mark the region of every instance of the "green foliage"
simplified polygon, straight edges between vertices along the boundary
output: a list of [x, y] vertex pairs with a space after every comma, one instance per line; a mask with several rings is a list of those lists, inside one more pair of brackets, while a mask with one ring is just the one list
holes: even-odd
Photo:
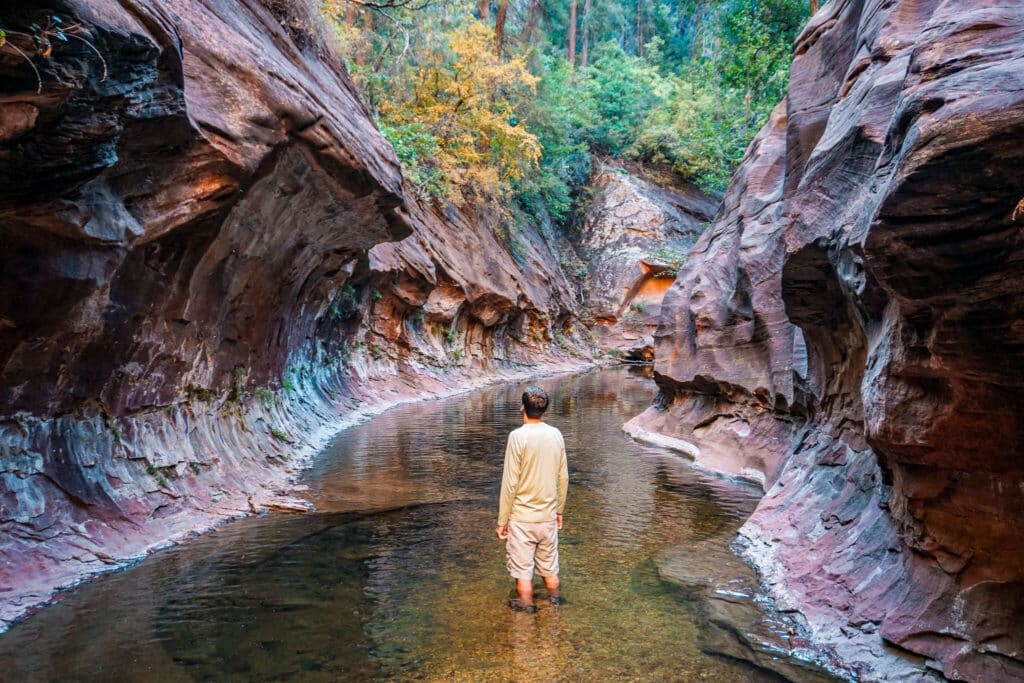
[[200, 464], [196, 462], [189, 462], [189, 466], [195, 475], [198, 475], [202, 473], [202, 468]]
[[456, 331], [454, 327], [449, 327], [444, 330], [444, 339], [447, 344], [451, 344], [455, 341], [456, 337]]
[[352, 318], [359, 311], [359, 303], [357, 299], [357, 291], [351, 282], [345, 284], [341, 290], [335, 295], [325, 314], [326, 319], [331, 322], [336, 322]]
[[361, 8], [354, 22], [343, 0], [324, 0], [325, 12], [331, 17], [349, 69], [402, 164], [408, 182], [424, 197], [442, 197], [460, 203], [467, 199], [506, 200], [512, 195], [521, 209], [520, 219], [545, 215], [558, 224], [568, 222], [591, 171], [593, 154], [608, 155], [658, 164], [712, 192], [722, 192], [754, 135], [786, 92], [791, 45], [808, 15], [807, 0], [666, 0], [638, 5], [635, 0], [594, 3], [589, 21], [589, 64], [573, 66], [565, 60], [567, 9], [562, 3], [547, 3], [529, 40], [525, 38], [528, 7], [511, 8], [501, 57], [496, 56], [493, 28], [475, 17], [476, 4], [399, 5], [383, 16]]
[[246, 378], [247, 372], [245, 368], [241, 366], [236, 366], [233, 371], [232, 389], [229, 395], [229, 400], [235, 401], [240, 400], [244, 393], [246, 382]]
[[808, 5], [801, 0], [730, 0], [717, 3], [688, 3], [692, 6], [718, 5], [714, 21], [705, 22], [695, 35], [695, 42], [713, 46], [682, 62], [674, 77], [669, 79], [663, 107], [653, 108], [629, 153], [639, 158], [668, 165], [684, 177], [694, 179], [705, 191], [723, 191], [751, 139], [767, 119], [775, 105], [784, 98], [787, 84], [791, 45], [808, 14]]
[[270, 431], [273, 437], [283, 442], [287, 443], [291, 443], [287, 435], [284, 431], [279, 428], [275, 426], [271, 426]]
[[381, 120], [379, 126], [382, 134], [392, 145], [401, 164], [406, 178], [422, 197], [439, 197], [443, 195], [445, 187], [445, 177], [435, 162], [440, 152], [440, 146], [437, 137], [431, 133], [424, 124], [416, 121], [405, 123], [391, 123]]
[[536, 135], [541, 147], [541, 157], [538, 170], [519, 179], [512, 186], [522, 206], [532, 215], [546, 210], [553, 220], [560, 221], [567, 217], [572, 207], [571, 187], [583, 184], [590, 175], [591, 165], [589, 148], [585, 139], [587, 110], [580, 106], [579, 94], [574, 82], [574, 71], [560, 55], [540, 55], [531, 61], [531, 70], [538, 76], [537, 96], [525, 108], [525, 117], [523, 125]]
[[37, 20], [27, 26], [19, 26], [22, 30], [16, 30], [11, 26], [0, 27], [0, 52], [13, 51], [33, 70], [37, 86], [37, 94], [42, 92], [43, 83], [41, 73], [33, 62], [32, 57], [37, 56], [47, 59], [53, 57], [54, 48], [69, 45], [72, 40], [83, 45], [95, 55], [102, 68], [101, 82], [106, 80], [108, 73], [107, 63], [103, 55], [90, 40], [81, 34], [89, 35], [82, 23], [67, 24], [60, 15], [39, 15]]
[[209, 402], [215, 400], [219, 395], [217, 391], [213, 389], [190, 384], [186, 388], [186, 395], [189, 399], [204, 402]]
[[253, 392], [256, 397], [263, 403], [265, 407], [269, 408], [273, 405], [275, 397], [274, 393], [269, 389], [265, 387], [258, 387]]
[[147, 474], [155, 478], [159, 486], [163, 488], [167, 488], [169, 484], [166, 475], [168, 473], [173, 473], [173, 467], [157, 467], [151, 463], [148, 463], [146, 469]]
[[678, 271], [686, 259], [686, 253], [666, 245], [662, 245], [648, 256], [647, 261], [668, 267], [666, 269], [656, 274], [655, 277], [662, 278], [674, 278], [678, 275]]
[[115, 445], [122, 445], [122, 435], [120, 430], [116, 424], [110, 416], [104, 413], [103, 416], [104, 423], [107, 429], [111, 432], [113, 439]]
[[284, 390], [289, 392], [294, 390], [296, 386], [293, 378], [289, 375], [285, 375], [282, 381], [282, 386]]
[[649, 112], [662, 103], [667, 87], [657, 68], [648, 61], [625, 53], [616, 43], [608, 42], [598, 48], [595, 60], [584, 75], [584, 106], [587, 110], [588, 129], [586, 134], [591, 147], [614, 156], [623, 156], [639, 135]]

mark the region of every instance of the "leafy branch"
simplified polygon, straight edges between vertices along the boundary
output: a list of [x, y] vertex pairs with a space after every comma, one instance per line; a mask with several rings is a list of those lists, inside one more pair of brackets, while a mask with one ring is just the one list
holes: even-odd
[[31, 66], [37, 81], [37, 93], [42, 93], [42, 76], [29, 54], [8, 39], [8, 35], [15, 35], [22, 36], [31, 40], [37, 54], [45, 58], [51, 58], [54, 40], [66, 43], [71, 39], [81, 42], [93, 52], [100, 60], [102, 67], [102, 73], [101, 82], [105, 81], [108, 75], [108, 66], [103, 56], [93, 43], [79, 34], [85, 30], [81, 23], [66, 25], [59, 16], [53, 15], [48, 17], [44, 26], [37, 23], [30, 24], [28, 32], [18, 31], [12, 29], [0, 27], [0, 48], [9, 47], [19, 54]]

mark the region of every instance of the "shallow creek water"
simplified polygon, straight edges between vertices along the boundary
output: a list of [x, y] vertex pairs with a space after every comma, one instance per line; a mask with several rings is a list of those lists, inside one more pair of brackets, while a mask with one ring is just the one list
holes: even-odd
[[401, 406], [339, 434], [303, 478], [318, 512], [304, 515], [272, 514], [244, 519], [150, 557], [129, 570], [105, 575], [76, 589], [0, 636], [0, 679], [16, 681], [53, 680], [238, 681], [277, 680], [712, 681], [779, 680], [736, 662], [703, 653], [698, 643], [698, 623], [684, 591], [658, 574], [658, 557], [693, 551], [711, 579], [731, 572], [732, 555], [722, 551], [759, 498], [755, 488], [698, 473], [676, 456], [637, 444], [621, 432], [622, 423], [648, 406], [654, 390], [652, 381], [623, 370], [607, 370], [541, 381], [553, 398], [547, 420], [564, 431], [570, 463], [570, 493], [561, 540], [563, 606], [542, 604], [536, 616], [513, 612], [506, 605], [512, 583], [505, 572], [503, 547], [493, 534], [506, 433], [519, 424], [518, 397], [523, 385], [503, 385], [448, 399]]

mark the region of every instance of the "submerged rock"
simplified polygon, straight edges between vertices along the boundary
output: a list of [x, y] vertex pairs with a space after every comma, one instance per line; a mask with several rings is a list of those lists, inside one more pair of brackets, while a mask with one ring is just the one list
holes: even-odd
[[654, 345], [653, 337], [645, 337], [635, 342], [635, 343], [625, 351], [625, 358], [630, 361], [641, 363], [651, 363], [655, 360]]
[[[752, 143], [711, 229], [699, 240], [663, 304], [656, 349], [660, 402], [639, 419], [639, 426], [690, 441], [699, 449], [698, 463], [735, 474], [754, 467], [763, 471], [767, 496], [742, 531], [750, 557], [782, 607], [802, 612], [816, 644], [828, 648], [866, 680], [914, 678], [937, 668], [950, 678], [979, 681], [1024, 679], [1024, 419], [1024, 327], [1024, 283], [1019, 138], [1024, 129], [1024, 7], [1006, 2], [893, 3], [871, 0], [837, 0], [824, 4], [796, 43], [788, 96]], [[890, 644], [920, 657], [918, 664], [896, 656]]]
[[680, 546], [661, 552], [655, 560], [661, 579], [680, 588], [688, 599], [690, 607], [701, 620], [700, 645], [704, 652], [726, 658], [745, 662], [758, 671], [774, 673], [776, 679], [814, 683], [838, 681], [850, 676], [850, 672], [836, 669], [834, 674], [827, 669], [835, 663], [827, 661], [816, 662], [802, 628], [794, 619], [775, 610], [771, 602], [762, 597], [755, 572], [727, 550], [729, 543], [721, 538], [713, 538], [694, 545]]

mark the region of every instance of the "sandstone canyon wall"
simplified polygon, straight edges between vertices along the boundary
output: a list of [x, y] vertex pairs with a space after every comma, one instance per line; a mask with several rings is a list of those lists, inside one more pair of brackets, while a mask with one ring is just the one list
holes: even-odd
[[500, 241], [488, 211], [422, 205], [405, 188], [394, 153], [377, 131], [343, 71], [304, 23], [277, 16], [258, 0], [82, 1], [21, 4], [4, 15], [6, 23], [27, 25], [56, 15], [96, 47], [104, 62], [81, 40], [56, 41], [47, 60], [30, 41], [21, 44], [40, 68], [40, 83], [18, 53], [6, 49], [0, 58], [5, 93], [0, 108], [0, 614], [1, 625], [49, 595], [52, 589], [215, 521], [270, 505], [301, 505], [278, 494], [295, 467], [345, 421], [397, 400], [472, 387], [490, 378], [590, 363], [591, 341], [575, 326], [576, 294], [539, 226], [522, 226], [516, 254]]
[[593, 331], [595, 340], [600, 348], [635, 360], [648, 362], [653, 359], [653, 333], [657, 327], [662, 300], [674, 277], [676, 268], [718, 208], [719, 200], [705, 194], [693, 185], [670, 177], [659, 177], [653, 170], [605, 160], [599, 164], [586, 191], [591, 195], [579, 225], [572, 233], [574, 251], [586, 265], [580, 280], [582, 315]]
[[656, 342], [659, 401], [633, 425], [693, 442], [700, 465], [764, 480], [765, 498], [741, 532], [740, 543], [781, 607], [801, 612], [812, 635], [850, 675], [865, 680], [923, 680], [941, 672], [951, 680], [1024, 680], [1024, 231], [1021, 135], [1024, 131], [1024, 5], [1011, 0], [831, 0], [817, 13], [796, 43], [788, 95], [750, 147], [714, 224], [696, 246], [665, 301]]

